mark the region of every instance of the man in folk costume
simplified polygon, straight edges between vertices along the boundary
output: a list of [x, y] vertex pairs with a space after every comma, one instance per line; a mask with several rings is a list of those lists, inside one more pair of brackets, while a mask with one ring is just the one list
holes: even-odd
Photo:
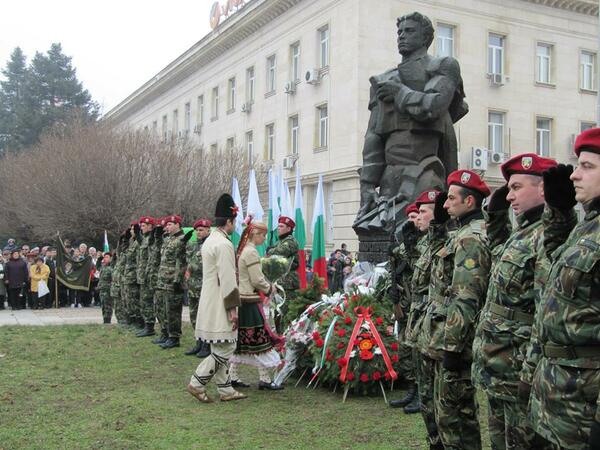
[[202, 246], [203, 276], [203, 284], [198, 309], [195, 332], [196, 338], [211, 344], [211, 355], [200, 363], [192, 376], [187, 389], [189, 393], [201, 402], [208, 403], [212, 402], [206, 391], [207, 384], [214, 378], [221, 401], [244, 399], [248, 397], [232, 388], [229, 372], [229, 360], [235, 351], [238, 334], [238, 307], [241, 303], [237, 282], [234, 248], [229, 236], [235, 229], [234, 221], [237, 214], [237, 208], [230, 194], [223, 194], [217, 202], [215, 216], [216, 230], [210, 234]]

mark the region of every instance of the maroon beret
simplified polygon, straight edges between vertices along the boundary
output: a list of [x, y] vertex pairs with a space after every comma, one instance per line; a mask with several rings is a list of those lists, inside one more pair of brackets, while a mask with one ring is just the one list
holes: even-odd
[[195, 229], [199, 227], [203, 227], [210, 228], [212, 224], [210, 220], [204, 219], [199, 219], [194, 222], [193, 227]]
[[436, 190], [428, 190], [423, 192], [416, 198], [415, 203], [417, 208], [418, 208], [423, 204], [433, 204], [440, 193], [440, 191]]
[[130, 226], [134, 226], [139, 224], [138, 223], [136, 220], [132, 220], [130, 224]]
[[167, 216], [164, 218], [165, 224], [169, 222], [179, 224], [181, 224], [182, 220], [182, 219], [180, 216], [176, 215], [169, 215], [171, 216]]
[[406, 216], [408, 216], [412, 213], [418, 213], [419, 211], [418, 207], [417, 207], [416, 203], [412, 203], [406, 207], [405, 212]]
[[149, 216], [141, 216], [139, 220], [139, 224], [146, 223], [146, 224], [155, 225], [156, 221], [155, 219]]
[[580, 151], [586, 151], [598, 154], [600, 154], [600, 128], [592, 128], [582, 132], [582, 133], [578, 135], [575, 142], [574, 149], [575, 154], [579, 157]]
[[287, 225], [288, 226], [293, 229], [295, 226], [296, 225], [294, 221], [290, 217], [284, 216], [280, 216], [278, 220], [278, 223]]
[[456, 185], [479, 192], [485, 197], [489, 196], [491, 192], [489, 188], [485, 182], [481, 179], [479, 175], [472, 171], [468, 170], [461, 169], [453, 172], [448, 176], [447, 181], [448, 186], [452, 185]]
[[520, 154], [513, 157], [501, 165], [501, 173], [507, 182], [512, 174], [524, 174], [541, 176], [544, 171], [552, 167], [557, 166], [557, 162], [553, 159], [542, 157], [534, 153], [523, 153], [525, 154]]

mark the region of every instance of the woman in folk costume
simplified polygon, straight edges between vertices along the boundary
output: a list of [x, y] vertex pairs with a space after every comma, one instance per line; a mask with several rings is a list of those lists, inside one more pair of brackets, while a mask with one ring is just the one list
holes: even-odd
[[234, 223], [237, 212], [237, 208], [231, 196], [224, 193], [219, 199], [216, 206], [215, 220], [216, 230], [208, 236], [202, 247], [201, 253], [203, 264], [203, 284], [199, 302], [195, 333], [196, 338], [210, 344], [211, 354], [200, 363], [191, 378], [187, 389], [189, 393], [203, 403], [213, 402], [206, 392], [206, 385], [214, 378], [221, 401], [226, 401], [242, 399], [248, 396], [235, 390], [232, 386], [229, 370], [229, 361], [235, 350], [238, 334], [238, 306], [240, 306], [240, 297], [236, 278], [235, 255], [233, 245], [229, 237], [234, 230]]
[[279, 365], [280, 357], [274, 347], [282, 342], [281, 338], [274, 333], [269, 326], [263, 310], [263, 302], [268, 302], [273, 287], [265, 278], [262, 272], [260, 257], [256, 247], [262, 245], [266, 238], [267, 226], [259, 222], [250, 222], [242, 234], [237, 252], [237, 260], [241, 305], [239, 309], [239, 316], [238, 339], [236, 353], [231, 357], [230, 374], [233, 387], [247, 387], [250, 386], [240, 380], [237, 371], [239, 365], [243, 364], [257, 367], [259, 372], [259, 389], [280, 390], [284, 387], [273, 384], [270, 371]]

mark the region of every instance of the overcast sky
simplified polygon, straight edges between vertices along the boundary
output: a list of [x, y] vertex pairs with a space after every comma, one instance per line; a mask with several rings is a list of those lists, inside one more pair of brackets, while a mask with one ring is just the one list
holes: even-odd
[[0, 18], [0, 66], [4, 68], [13, 49], [18, 46], [22, 48], [29, 61], [37, 51], [46, 52], [53, 42], [61, 42], [64, 53], [71, 57], [79, 79], [101, 105], [103, 113], [108, 111], [209, 32], [209, 13], [214, 0], [185, 1], [181, 0], [164, 1], [152, 0], [139, 1], [127, 0], [107, 0], [94, 2], [67, 0], [14, 0], [3, 3]]

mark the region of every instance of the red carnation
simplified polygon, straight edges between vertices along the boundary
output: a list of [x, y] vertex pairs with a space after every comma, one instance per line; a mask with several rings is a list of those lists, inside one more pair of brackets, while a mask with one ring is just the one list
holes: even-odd
[[348, 359], [342, 357], [337, 359], [337, 364], [341, 367], [343, 367], [347, 365], [348, 363]]
[[349, 325], [353, 322], [352, 321], [351, 317], [347, 316], [346, 315], [344, 322], [345, 320], [345, 324]]
[[381, 317], [377, 317], [376, 320], [376, 324], [378, 325], [382, 325], [383, 323], [383, 318]]
[[321, 338], [315, 340], [315, 345], [320, 348], [323, 347], [324, 343], [324, 342]]
[[378, 381], [380, 380], [382, 376], [381, 372], [377, 371], [376, 371], [372, 374], [372, 378], [374, 381]]
[[360, 297], [356, 294], [353, 294], [351, 298], [352, 301], [357, 301], [359, 298]]
[[347, 381], [353, 381], [355, 378], [355, 374], [353, 372], [349, 372], [346, 377]]
[[388, 372], [390, 371], [386, 371], [384, 375], [385, 380], [388, 381], [392, 378], [390, 373]]
[[390, 347], [392, 351], [398, 351], [399, 347], [398, 343], [395, 342], [391, 344]]
[[337, 331], [338, 336], [343, 337], [346, 335], [346, 330], [342, 328]]
[[346, 345], [342, 342], [340, 342], [339, 344], [338, 342], [337, 348], [339, 349], [343, 349]]
[[320, 338], [320, 335], [318, 331], [314, 331], [316, 332], [313, 332], [312, 336], [313, 340], [316, 340]]
[[368, 382], [370, 379], [368, 374], [364, 373], [360, 375], [360, 381], [364, 383]]
[[363, 360], [369, 360], [373, 359], [374, 355], [371, 351], [367, 350], [364, 350], [360, 352], [359, 357]]
[[398, 359], [398, 355], [392, 355], [391, 357], [391, 361], [395, 363], [398, 362], [399, 358]]
[[333, 312], [338, 315], [343, 317], [344, 313], [341, 309], [342, 308], [336, 307], [334, 309], [333, 307]]

